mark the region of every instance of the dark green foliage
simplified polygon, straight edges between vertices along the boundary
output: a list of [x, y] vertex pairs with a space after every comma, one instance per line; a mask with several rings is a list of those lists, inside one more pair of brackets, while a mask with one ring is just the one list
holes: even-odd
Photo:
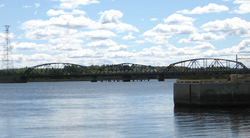
[[0, 77], [16, 76], [20, 76], [28, 69], [26, 68], [20, 68], [18, 69], [14, 69], [4, 70], [0, 70]]

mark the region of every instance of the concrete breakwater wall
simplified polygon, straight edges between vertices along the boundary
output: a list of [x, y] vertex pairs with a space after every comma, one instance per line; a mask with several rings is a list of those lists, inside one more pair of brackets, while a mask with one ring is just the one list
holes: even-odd
[[27, 83], [27, 81], [26, 80], [19, 77], [0, 77], [0, 83]]
[[238, 83], [238, 89], [236, 83], [230, 82], [225, 83], [221, 82], [223, 83], [175, 83], [174, 86], [174, 102], [176, 106], [182, 105], [193, 106], [250, 106], [250, 82], [244, 82]]

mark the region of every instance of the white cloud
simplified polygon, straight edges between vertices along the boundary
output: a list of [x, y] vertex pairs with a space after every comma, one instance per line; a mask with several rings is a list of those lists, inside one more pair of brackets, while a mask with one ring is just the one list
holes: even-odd
[[95, 23], [95, 22], [90, 19], [83, 17], [84, 16], [75, 17], [71, 15], [62, 15], [59, 17], [54, 17], [49, 20], [50, 24], [55, 26], [71, 29], [77, 29], [86, 28]]
[[236, 46], [239, 48], [239, 52], [242, 53], [247, 53], [249, 56], [250, 50], [250, 39], [244, 39], [243, 41], [239, 43], [240, 44]]
[[111, 40], [102, 40], [93, 42], [87, 44], [87, 46], [92, 47], [107, 47], [117, 45], [117, 43]]
[[71, 58], [81, 58], [88, 57], [92, 58], [99, 57], [103, 56], [103, 54], [101, 54], [92, 50], [93, 49], [83, 49], [81, 50], [69, 52], [68, 57]]
[[25, 32], [25, 36], [27, 39], [42, 40], [50, 39], [57, 36], [68, 36], [74, 33], [76, 33], [76, 31], [75, 30], [71, 30], [59, 28], [51, 27], [47, 27], [43, 29], [41, 29], [29, 30]]
[[114, 23], [109, 23], [103, 24], [99, 22], [91, 24], [92, 25], [88, 27], [91, 29], [102, 30], [112, 30], [116, 28], [116, 24]]
[[81, 32], [75, 35], [77, 37], [81, 38], [85, 38], [93, 40], [103, 40], [108, 39], [112, 37], [114, 37], [117, 35], [112, 32], [107, 30], [93, 30], [95, 31], [91, 31]]
[[24, 42], [25, 43], [16, 44], [14, 43], [13, 45], [15, 49], [22, 50], [36, 50], [39, 46], [38, 47], [36, 43], [32, 43]]
[[175, 57], [179, 56], [192, 55], [199, 55], [201, 53], [200, 49], [195, 49], [192, 47], [187, 47], [179, 48], [172, 46], [168, 46], [170, 47], [166, 50], [169, 51], [170, 54], [168, 54]]
[[94, 23], [89, 27], [90, 29], [105, 30], [111, 30], [116, 29], [114, 30], [118, 33], [124, 33], [126, 31], [130, 31], [139, 32], [139, 30], [135, 27], [129, 24], [123, 23], [121, 23], [121, 22], [117, 24], [115, 23], [107, 23], [103, 24], [99, 22], [98, 23]]
[[34, 6], [35, 4], [36, 8], [40, 7], [40, 3], [35, 3]]
[[[5, 44], [5, 40], [6, 34], [2, 33], [0, 33], [0, 47], [4, 46]], [[12, 39], [16, 36], [12, 33], [9, 33], [9, 38]], [[2, 54], [1, 52], [0, 55]], [[1, 59], [1, 55], [0, 57]]]
[[[84, 42], [83, 40], [74, 38], [75, 37], [61, 37], [63, 38], [51, 39], [50, 38], [49, 43], [54, 44], [56, 44], [56, 46], [54, 46], [53, 51], [54, 52], [66, 51], [77, 50], [81, 50], [82, 43]], [[60, 51], [57, 51], [58, 50]]]
[[168, 43], [168, 39], [172, 36], [155, 36], [152, 38], [145, 38], [145, 41], [148, 42], [154, 43], [157, 44], [167, 44]]
[[108, 10], [110, 11], [106, 11], [102, 13], [100, 20], [100, 22], [104, 24], [107, 23], [117, 23], [118, 22], [121, 17], [122, 19], [123, 13], [117, 10]]
[[[30, 33], [36, 31], [36, 32], [40, 31], [41, 33], [41, 29], [45, 27], [49, 27], [55, 29], [63, 28], [68, 29], [81, 29], [85, 28], [98, 30], [102, 33], [103, 31], [116, 29], [114, 30], [118, 33], [122, 33], [126, 31], [132, 31], [139, 32], [139, 30], [135, 27], [129, 24], [124, 23], [116, 21], [113, 22], [118, 22], [117, 24], [112, 22], [113, 23], [108, 23], [102, 24], [101, 22], [97, 22], [93, 21], [90, 19], [83, 16], [75, 17], [69, 14], [85, 14], [85, 12], [84, 11], [76, 10], [72, 10], [72, 12], [66, 12], [62, 10], [55, 11], [51, 9], [46, 13], [50, 16], [52, 16], [59, 15], [61, 16], [57, 17], [53, 17], [48, 20], [42, 21], [44, 20], [32, 20], [25, 22], [21, 25], [21, 29], [23, 29]], [[110, 32], [108, 32], [109, 36]], [[64, 14], [62, 15], [59, 14]]]
[[128, 46], [124, 45], [118, 45], [110, 47], [106, 50], [111, 51], [123, 51], [128, 49]]
[[[21, 36], [30, 39], [48, 40], [39, 42], [39, 45], [36, 41], [32, 41], [21, 43], [15, 43], [15, 50], [26, 50], [30, 53], [36, 51], [47, 54], [43, 55], [44, 61], [36, 55], [28, 59], [28, 55], [24, 55], [22, 60], [29, 64], [32, 63], [43, 63], [47, 61], [62, 61], [89, 64], [120, 63], [124, 61], [126, 62], [139, 63], [155, 65], [165, 65], [182, 59], [197, 58], [208, 56], [212, 56], [217, 57], [231, 55], [237, 53], [244, 55], [250, 52], [249, 44], [250, 40], [246, 39], [239, 44], [230, 48], [222, 49], [212, 44], [219, 44], [219, 42], [213, 43], [207, 43], [210, 41], [214, 41], [226, 39], [226, 35], [231, 35], [250, 36], [250, 32], [249, 22], [245, 19], [236, 17], [231, 19], [221, 20], [213, 20], [202, 25], [199, 31], [193, 24], [199, 17], [188, 17], [176, 13], [165, 18], [163, 24], [157, 24], [151, 28], [142, 33], [139, 40], [139, 34], [133, 32], [139, 32], [139, 29], [131, 24], [123, 23], [123, 13], [117, 10], [111, 10], [105, 11], [99, 14], [100, 18], [85, 17], [87, 12], [75, 9], [66, 10], [57, 8], [46, 11], [48, 16], [52, 16], [47, 19], [39, 20], [32, 20], [22, 23], [21, 28], [25, 32]], [[189, 10], [190, 14], [198, 13], [223, 12], [215, 8], [209, 11], [205, 7], [200, 7], [201, 11]], [[133, 40], [133, 47], [127, 45], [131, 41], [123, 41], [124, 45], [117, 41], [120, 39], [125, 40]], [[83, 4], [76, 5], [70, 4], [70, 1], [64, 1], [74, 8]], [[178, 44], [178, 47], [170, 45], [176, 43], [189, 43], [188, 46], [184, 44]], [[138, 47], [134, 43], [148, 43]], [[0, 42], [4, 43], [4, 33], [2, 39], [0, 34]], [[34, 12], [36, 11], [35, 6], [32, 5]], [[45, 55], [50, 53], [51, 57]], [[244, 38], [237, 38], [237, 41]], [[153, 47], [148, 47], [148, 45], [153, 45]], [[173, 36], [178, 34], [178, 37]], [[40, 43], [45, 42], [44, 45]], [[172, 39], [169, 37], [175, 37]], [[140, 49], [142, 47], [145, 49]]]
[[211, 3], [208, 5], [203, 7], [199, 7], [201, 6], [195, 8], [191, 11], [186, 9], [181, 11], [177, 11], [177, 13], [188, 14], [201, 14], [215, 12], [219, 12], [228, 11], [229, 9], [229, 8], [223, 5], [219, 5], [212, 3]]
[[40, 20], [32, 20], [25, 22], [21, 25], [21, 29], [36, 29], [40, 27], [50, 26], [54, 26], [59, 27], [70, 29], [78, 29], [90, 27], [93, 24], [95, 24], [95, 22], [88, 18], [82, 17], [84, 16], [75, 17], [72, 15], [62, 15], [58, 17], [53, 17], [46, 21]]
[[238, 47], [234, 46], [230, 48], [226, 48], [218, 51], [214, 50], [209, 50], [202, 53], [204, 57], [222, 57], [220, 58], [225, 57], [226, 57], [228, 58], [226, 59], [231, 59], [229, 58], [228, 57], [232, 57], [235, 58], [234, 56], [239, 52]]
[[62, 10], [58, 10], [56, 11], [52, 9], [51, 8], [48, 12], [47, 10], [47, 15], [50, 16], [54, 16], [59, 15], [67, 13], [66, 12]]
[[65, 52], [72, 51], [81, 50], [82, 48], [81, 49], [81, 44], [77, 43], [73, 44], [68, 43], [64, 44], [60, 43], [62, 44], [56, 44], [58, 45], [54, 46], [53, 51], [53, 53], [58, 53], [59, 52], [60, 53], [62, 51], [67, 51]]
[[[198, 58], [206, 57], [210, 57], [214, 58], [215, 57], [219, 57], [227, 59], [233, 59], [230, 57], [236, 58], [234, 57], [236, 54], [240, 54], [243, 58], [243, 56], [248, 56], [249, 58], [250, 48], [250, 39], [245, 39], [236, 46], [230, 47], [231, 48], [226, 48], [219, 50], [215, 50], [215, 48], [212, 44], [205, 42], [201, 43], [198, 45], [191, 47], [182, 47], [178, 48], [174, 46], [169, 45], [167, 49], [164, 49], [160, 46], [150, 48], [146, 48], [139, 52], [134, 54], [136, 55], [132, 58], [134, 58], [137, 60], [146, 59], [151, 62], [153, 60], [155, 60], [154, 57], [159, 57], [161, 56], [166, 57], [170, 60], [173, 60], [169, 62], [173, 64], [173, 61], [179, 61], [187, 59]], [[163, 64], [166, 63], [166, 58], [159, 58], [156, 60], [163, 61]], [[146, 57], [150, 57], [150, 59], [148, 58]]]
[[238, 4], [249, 3], [250, 1], [248, 0], [234, 0], [234, 2], [232, 3]]
[[120, 23], [116, 25], [116, 29], [117, 33], [122, 33], [126, 31], [130, 31], [139, 32], [139, 30], [135, 27], [129, 24], [124, 23]]
[[27, 55], [18, 54], [12, 55], [12, 56], [15, 63], [14, 62], [15, 67], [23, 67], [25, 65], [29, 65], [30, 67], [33, 66], [46, 63], [51, 62], [56, 62], [56, 59], [50, 55], [46, 54], [39, 54], [35, 53], [37, 54]]
[[222, 49], [217, 51], [215, 50], [209, 50], [204, 52], [203, 55], [205, 57], [232, 57], [234, 59], [236, 54], [240, 54], [240, 56], [245, 56], [249, 57], [250, 49], [250, 39], [245, 39], [241, 41], [238, 45], [227, 48]]
[[180, 14], [174, 14], [170, 16], [166, 19], [164, 19], [165, 24], [166, 23], [179, 24], [193, 25], [193, 22], [196, 20], [193, 18], [184, 16]]
[[41, 53], [37, 54], [39, 53], [31, 55], [25, 56], [24, 55], [23, 60], [30, 61], [43, 61], [43, 62], [47, 61], [51, 62], [51, 61], [55, 60], [52, 56], [48, 54]]
[[154, 21], [159, 20], [156, 18], [152, 18], [149, 20]]
[[20, 28], [23, 29], [38, 29], [36, 28], [47, 26], [51, 24], [47, 21], [39, 20], [29, 20], [31, 21], [24, 22], [21, 26]]
[[133, 43], [142, 44], [146, 42], [147, 41], [141, 40], [137, 40]]
[[210, 32], [208, 33], [201, 33], [203, 34], [195, 33], [190, 35], [189, 38], [190, 41], [212, 41], [225, 39], [225, 36], [217, 36], [217, 35]]
[[249, 3], [242, 3], [239, 7], [239, 9], [231, 11], [233, 12], [231, 13], [237, 13], [242, 14], [249, 13], [250, 11], [250, 0]]
[[1, 3], [0, 7], [4, 7], [6, 5], [2, 4]]
[[154, 57], [166, 56], [167, 53], [164, 51], [167, 51], [163, 49], [162, 46], [153, 46], [155, 47], [145, 48], [140, 52], [137, 53], [138, 56], [151, 56], [149, 57], [156, 56]]
[[5, 34], [4, 33], [0, 33], [0, 45], [4, 45], [5, 43]]
[[202, 50], [211, 49], [215, 49], [215, 48], [212, 44], [208, 43], [203, 43], [203, 44], [193, 47], [195, 49]]
[[34, 14], [35, 16], [37, 14], [37, 10]]
[[124, 51], [119, 51], [117, 52], [111, 52], [106, 54], [105, 56], [108, 58], [127, 58], [135, 56], [133, 55], [135, 54], [130, 52]]
[[190, 43], [190, 40], [186, 39], [182, 38], [184, 39], [181, 39], [177, 42], [180, 43]]
[[22, 43], [18, 43], [20, 44], [14, 43], [12, 43], [12, 44], [14, 48], [14, 49], [19, 50], [24, 50], [39, 51], [50, 51], [52, 49], [52, 45], [44, 44], [40, 44], [32, 43], [24, 42]]
[[81, 15], [85, 15], [85, 13], [87, 12], [76, 9], [73, 9], [71, 13], [69, 14], [75, 14], [73, 15], [77, 14]]
[[128, 40], [135, 39], [134, 35], [133, 37], [131, 32], [130, 31], [129, 35], [123, 37], [122, 39], [124, 40]]
[[191, 34], [197, 31], [197, 29], [195, 27], [186, 25], [171, 25], [163, 24], [159, 24], [151, 30], [147, 31], [142, 35], [145, 36], [151, 36], [162, 35], [166, 35], [183, 34]]
[[63, 38], [51, 39], [50, 38], [49, 43], [56, 44], [80, 44], [84, 42], [83, 40], [78, 39], [71, 37], [65, 37], [67, 38]]
[[52, 38], [56, 36], [58, 36], [63, 35], [58, 31], [54, 31], [53, 29], [53, 31], [49, 29], [38, 29], [34, 31], [29, 31], [25, 32], [25, 36], [27, 39], [31, 39], [36, 40], [34, 39], [39, 40], [44, 40]]
[[87, 12], [76, 9], [73, 9], [72, 12], [66, 12], [62, 10], [58, 10], [56, 11], [52, 9], [51, 8], [48, 12], [47, 10], [47, 15], [50, 16], [65, 15], [74, 15], [78, 14], [81, 15], [85, 15], [86, 13]]
[[59, 8], [66, 9], [71, 9], [76, 8], [80, 5], [86, 5], [94, 3], [99, 3], [99, 1], [95, 0], [59, 0], [62, 2], [59, 7]]
[[168, 44], [168, 39], [173, 36], [156, 35], [152, 37], [148, 37], [143, 40], [138, 40], [134, 41], [134, 43], [141, 44], [148, 42], [158, 44]]
[[204, 31], [209, 32], [219, 32], [224, 35], [234, 36], [235, 35], [239, 35], [244, 37], [245, 36], [250, 36], [250, 22], [248, 22], [237, 17], [236, 17], [229, 19], [229, 18], [225, 20], [221, 21], [222, 20], [217, 20], [212, 22], [208, 22], [208, 23], [202, 25], [201, 27]]

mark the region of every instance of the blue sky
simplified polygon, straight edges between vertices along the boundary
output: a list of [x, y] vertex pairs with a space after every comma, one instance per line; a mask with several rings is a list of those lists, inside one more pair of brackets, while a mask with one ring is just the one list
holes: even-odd
[[[249, 58], [250, 46], [250, 0], [194, 0], [190, 1], [182, 0], [157, 0], [153, 1], [149, 0], [57, 0], [31, 0], [27, 1], [11, 0], [1, 0], [0, 5], [0, 14], [1, 18], [0, 23], [2, 27], [0, 34], [0, 52], [2, 55], [5, 38], [5, 29], [4, 25], [10, 25], [10, 34], [14, 67], [19, 67], [32, 66], [45, 63], [56, 62], [65, 62], [86, 65], [100, 65], [104, 64], [131, 63], [159, 66], [165, 66], [178, 61], [196, 58], [218, 58], [235, 60], [236, 53], [241, 58]], [[247, 60], [240, 60], [248, 64]]]

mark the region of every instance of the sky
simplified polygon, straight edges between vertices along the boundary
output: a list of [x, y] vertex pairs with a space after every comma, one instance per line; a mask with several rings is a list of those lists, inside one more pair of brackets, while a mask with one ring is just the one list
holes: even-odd
[[247, 65], [250, 65], [250, 54], [250, 0], [194, 0], [190, 1], [184, 0], [100, 0], [27, 0], [23, 1], [17, 0], [0, 0], [0, 7], [0, 46], [0, 52], [2, 57], [5, 44], [5, 25], [9, 25], [9, 35], [12, 51], [13, 66], [16, 68], [33, 66], [46, 63], [72, 63], [82, 65], [98, 65], [109, 64], [130, 63], [157, 66], [165, 66], [180, 61], [199, 58], [218, 58], [223, 59], [236, 60], [236, 55], [238, 55], [240, 61]]

